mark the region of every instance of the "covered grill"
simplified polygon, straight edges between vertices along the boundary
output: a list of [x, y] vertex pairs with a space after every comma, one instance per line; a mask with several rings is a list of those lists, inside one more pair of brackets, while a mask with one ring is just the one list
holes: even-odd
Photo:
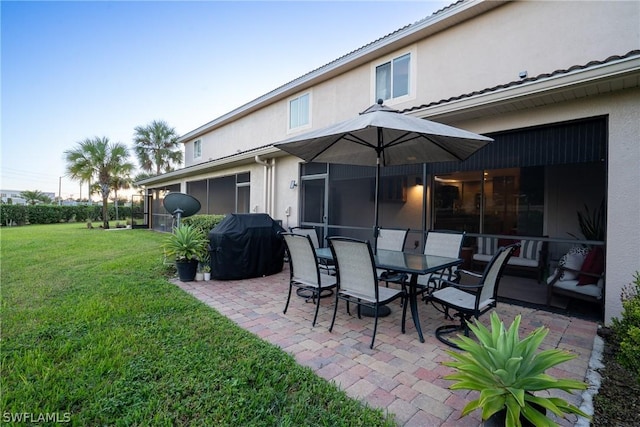
[[213, 279], [226, 280], [241, 279], [271, 275], [282, 271], [285, 248], [283, 238], [278, 233], [285, 230], [267, 214], [229, 214], [216, 227], [209, 232], [211, 275]]

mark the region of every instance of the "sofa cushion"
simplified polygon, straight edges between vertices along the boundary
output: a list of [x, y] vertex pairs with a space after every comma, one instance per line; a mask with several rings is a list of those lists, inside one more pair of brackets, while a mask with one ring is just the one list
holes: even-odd
[[540, 257], [540, 253], [542, 249], [543, 241], [525, 240], [521, 240], [521, 245], [519, 255], [519, 257], [526, 259], [532, 259], [537, 261]]
[[477, 261], [484, 262], [488, 263], [493, 257], [493, 255], [491, 255], [476, 253], [478, 254], [474, 254], [472, 258]]
[[494, 255], [497, 251], [497, 239], [489, 237], [478, 237], [477, 240], [478, 254], [489, 255]]
[[532, 268], [538, 267], [539, 261], [534, 259], [530, 259], [519, 257], [512, 257], [508, 260], [507, 265], [509, 265], [527, 267], [534, 267]]
[[581, 285], [583, 286], [578, 285], [578, 279], [573, 280], [560, 280], [556, 282], [553, 286], [556, 288], [577, 293], [580, 294], [593, 297], [598, 299], [602, 299], [602, 289], [603, 283], [601, 279], [597, 284]]

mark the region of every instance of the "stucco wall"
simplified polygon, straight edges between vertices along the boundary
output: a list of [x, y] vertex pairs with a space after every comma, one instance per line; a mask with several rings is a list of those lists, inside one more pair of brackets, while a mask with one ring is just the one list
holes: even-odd
[[609, 150], [608, 201], [607, 236], [607, 291], [605, 312], [608, 322], [612, 316], [619, 317], [622, 310], [620, 296], [621, 288], [632, 281], [634, 272], [640, 271], [640, 90], [626, 92], [615, 97], [609, 123]]
[[577, 65], [583, 65], [594, 60], [603, 60], [612, 55], [622, 55], [640, 47], [640, 2], [585, 2], [557, 1], [551, 2], [526, 1], [508, 3], [487, 13], [442, 32], [419, 43], [417, 57], [419, 63], [418, 100], [431, 102], [518, 80], [520, 71], [527, 71], [530, 77]]

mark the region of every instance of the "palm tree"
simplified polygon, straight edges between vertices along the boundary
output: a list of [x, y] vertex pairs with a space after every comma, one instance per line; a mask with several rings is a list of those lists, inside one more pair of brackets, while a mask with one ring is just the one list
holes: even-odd
[[103, 227], [109, 229], [108, 206], [109, 193], [113, 187], [113, 177], [124, 176], [125, 172], [133, 170], [134, 165], [128, 161], [129, 155], [127, 147], [121, 143], [111, 143], [107, 137], [96, 137], [92, 139], [86, 139], [78, 143], [76, 149], [64, 151], [67, 163], [67, 173], [71, 178], [83, 181], [92, 181], [98, 186], [102, 199], [102, 207]]
[[165, 121], [159, 120], [155, 120], [146, 126], [139, 126], [135, 128], [134, 141], [135, 145], [134, 150], [142, 170], [148, 172], [158, 175], [164, 172], [168, 172], [172, 171], [175, 165], [179, 165], [183, 159], [183, 155], [182, 148], [178, 142], [178, 136], [174, 128], [170, 127]]
[[24, 198], [27, 203], [33, 205], [37, 204], [38, 202], [49, 203], [52, 201], [46, 194], [38, 190], [33, 191], [24, 191], [20, 193], [20, 197]]
[[130, 172], [131, 174], [133, 165], [129, 164], [122, 168], [122, 170], [118, 171], [118, 175], [113, 176], [111, 184], [114, 192], [114, 203], [116, 218], [115, 218], [117, 222], [119, 218], [118, 215], [118, 191], [121, 189], [126, 189], [130, 188], [132, 181], [130, 177]]

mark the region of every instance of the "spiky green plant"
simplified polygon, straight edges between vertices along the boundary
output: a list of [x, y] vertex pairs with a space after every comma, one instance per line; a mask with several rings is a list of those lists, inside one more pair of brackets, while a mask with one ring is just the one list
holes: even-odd
[[168, 236], [163, 246], [165, 253], [168, 257], [175, 257], [176, 261], [181, 261], [194, 259], [201, 260], [206, 256], [206, 252], [208, 241], [203, 232], [198, 228], [182, 223], [179, 227], [175, 227], [172, 234]]
[[[581, 232], [586, 240], [603, 241], [605, 237], [605, 207], [604, 200], [602, 200], [599, 207], [591, 211], [585, 203], [584, 208], [584, 212], [577, 211], [578, 222]], [[577, 239], [578, 237], [571, 233], [567, 233]]]
[[517, 316], [507, 331], [495, 311], [491, 316], [491, 331], [477, 320], [468, 326], [479, 342], [468, 337], [460, 336], [452, 341], [466, 352], [460, 353], [447, 349], [447, 353], [456, 360], [442, 363], [458, 371], [444, 378], [456, 381], [450, 388], [454, 390], [459, 389], [475, 390], [480, 392], [479, 398], [467, 404], [462, 412], [462, 417], [479, 408], [482, 410], [482, 419], [486, 420], [500, 411], [506, 411], [505, 426], [521, 426], [521, 415], [537, 426], [558, 425], [537, 409], [535, 405], [561, 417], [571, 413], [588, 418], [589, 416], [575, 406], [560, 398], [535, 396], [533, 392], [552, 389], [558, 389], [566, 391], [586, 389], [587, 385], [583, 382], [569, 379], [557, 379], [546, 374], [545, 370], [572, 359], [576, 356], [564, 350], [552, 349], [536, 352], [549, 331], [547, 327], [540, 327], [520, 341], [518, 332], [521, 316]]

